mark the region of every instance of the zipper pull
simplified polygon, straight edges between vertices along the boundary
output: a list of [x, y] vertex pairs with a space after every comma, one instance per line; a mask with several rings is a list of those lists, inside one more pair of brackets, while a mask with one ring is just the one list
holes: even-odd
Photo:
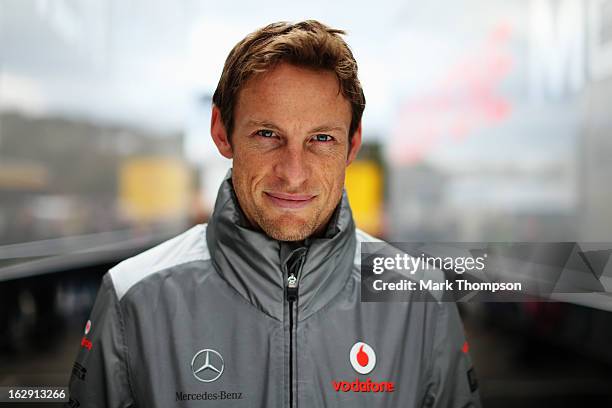
[[287, 279], [286, 294], [286, 298], [288, 302], [294, 302], [297, 300], [298, 290], [298, 281], [296, 275], [293, 273], [289, 274], [289, 275]]
[[286, 291], [286, 300], [289, 302], [295, 302], [298, 297], [298, 277], [305, 261], [305, 256], [307, 251], [307, 247], [302, 247], [295, 250], [290, 257], [286, 263], [287, 276]]

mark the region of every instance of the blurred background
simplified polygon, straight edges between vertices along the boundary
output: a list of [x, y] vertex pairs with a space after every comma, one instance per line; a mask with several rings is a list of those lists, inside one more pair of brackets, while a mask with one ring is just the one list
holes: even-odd
[[[347, 173], [347, 189], [358, 226], [389, 241], [571, 241], [612, 242], [612, 0], [384, 0], [362, 5], [351, 2], [214, 2], [191, 0], [0, 0], [0, 385], [66, 385], [102, 274], [115, 264], [208, 218], [221, 180], [231, 164], [217, 153], [209, 135], [211, 98], [229, 49], [248, 33], [272, 21], [314, 18], [346, 31], [357, 61], [368, 104], [363, 118], [364, 148]], [[612, 305], [609, 297], [592, 297], [572, 303], [487, 303], [463, 305], [461, 309], [485, 407], [612, 406]], [[612, 282], [601, 282], [612, 292]]]

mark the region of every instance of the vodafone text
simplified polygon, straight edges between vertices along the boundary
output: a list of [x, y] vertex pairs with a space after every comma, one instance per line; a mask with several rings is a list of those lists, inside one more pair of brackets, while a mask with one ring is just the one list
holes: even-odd
[[361, 380], [357, 377], [353, 382], [343, 381], [332, 381], [335, 392], [395, 392], [395, 382], [374, 382], [369, 378], [366, 380]]

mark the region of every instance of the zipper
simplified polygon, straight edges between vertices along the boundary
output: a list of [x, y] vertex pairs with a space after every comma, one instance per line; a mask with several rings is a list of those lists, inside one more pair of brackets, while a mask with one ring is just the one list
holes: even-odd
[[297, 331], [297, 316], [294, 317], [294, 307], [298, 297], [298, 291], [299, 275], [305, 259], [306, 248], [299, 248], [291, 257], [287, 264], [286, 297], [289, 308], [289, 407], [293, 408], [296, 396], [294, 394], [294, 384], [297, 373], [294, 374], [294, 348], [297, 349], [297, 345], [294, 346], [294, 335]]
[[297, 299], [297, 276], [293, 274], [290, 274], [287, 279], [287, 283], [286, 298], [289, 304], [289, 379], [289, 407], [293, 408], [294, 393], [293, 388], [294, 381], [293, 376], [294, 367], [293, 366], [293, 358], [294, 360], [293, 351], [294, 347], [293, 342], [294, 320], [293, 316], [294, 312], [294, 304]]

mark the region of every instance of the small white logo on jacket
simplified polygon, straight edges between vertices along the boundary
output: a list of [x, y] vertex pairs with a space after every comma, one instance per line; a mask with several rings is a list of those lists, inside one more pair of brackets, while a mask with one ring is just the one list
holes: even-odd
[[191, 367], [194, 377], [201, 382], [212, 382], [217, 380], [222, 375], [224, 368], [224, 361], [220, 353], [212, 349], [204, 349], [197, 352], [194, 356], [191, 362]]

